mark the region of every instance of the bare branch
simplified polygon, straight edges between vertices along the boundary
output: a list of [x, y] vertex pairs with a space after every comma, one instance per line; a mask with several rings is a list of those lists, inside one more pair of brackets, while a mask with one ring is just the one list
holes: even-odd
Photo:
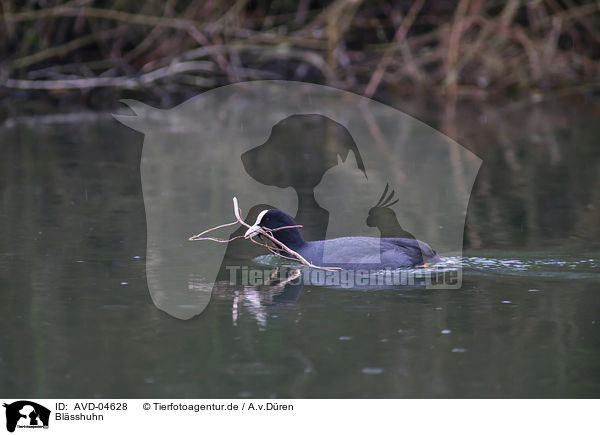
[[[314, 265], [305, 259], [302, 255], [288, 247], [274, 237], [272, 233], [279, 230], [289, 228], [295, 228], [302, 227], [298, 225], [277, 228], [272, 230], [259, 227], [256, 231], [276, 245], [275, 247], [255, 241], [252, 236], [250, 241], [265, 247], [274, 254], [286, 259], [298, 261], [307, 266], [319, 269], [328, 270], [339, 270], [342, 268], [336, 267], [323, 267]], [[224, 243], [245, 236], [237, 236], [228, 240], [213, 238], [202, 238], [201, 236], [211, 231], [239, 223], [247, 228], [251, 228], [251, 225], [247, 224], [241, 217], [241, 211], [238, 204], [237, 198], [233, 196], [233, 207], [235, 216], [237, 221], [217, 226], [206, 230], [196, 235], [189, 238], [190, 241], [205, 240], [209, 240]], [[290, 257], [286, 256], [276, 251], [283, 251], [292, 256]]]

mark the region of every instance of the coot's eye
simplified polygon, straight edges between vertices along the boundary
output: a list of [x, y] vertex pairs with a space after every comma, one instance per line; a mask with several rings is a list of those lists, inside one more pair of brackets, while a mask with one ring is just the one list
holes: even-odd
[[271, 221], [269, 220], [271, 219], [267, 217], [266, 219], [265, 217], [265, 222]]

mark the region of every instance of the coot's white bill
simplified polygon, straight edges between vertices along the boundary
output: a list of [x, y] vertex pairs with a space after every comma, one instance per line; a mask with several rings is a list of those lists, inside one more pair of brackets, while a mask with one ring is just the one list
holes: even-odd
[[259, 213], [255, 222], [246, 232], [244, 235], [244, 238], [247, 239], [255, 236], [259, 234], [258, 230], [260, 229], [260, 225], [259, 225], [262, 220], [264, 216], [269, 210], [267, 209], [265, 210], [264, 210]]

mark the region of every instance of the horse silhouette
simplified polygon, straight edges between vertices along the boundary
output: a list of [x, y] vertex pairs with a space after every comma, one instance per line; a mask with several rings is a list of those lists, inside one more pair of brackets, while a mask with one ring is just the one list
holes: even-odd
[[[21, 424], [25, 425], [38, 426], [38, 419], [40, 419], [44, 427], [48, 427], [50, 415], [51, 411], [43, 406], [31, 401], [21, 400], [22, 401], [17, 401], [10, 404], [2, 404], [6, 409], [6, 427], [8, 432], [13, 432], [21, 419], [25, 419]], [[22, 410], [25, 414], [21, 414]], [[30, 421], [27, 423], [27, 418]]]

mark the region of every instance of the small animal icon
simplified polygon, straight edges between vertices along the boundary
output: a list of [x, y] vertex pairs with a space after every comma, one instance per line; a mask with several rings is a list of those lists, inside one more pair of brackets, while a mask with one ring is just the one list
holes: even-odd
[[367, 227], [377, 227], [380, 232], [380, 238], [404, 238], [415, 239], [415, 237], [409, 232], [402, 228], [393, 209], [390, 207], [399, 202], [398, 198], [394, 199], [395, 191], [393, 190], [388, 195], [389, 184], [386, 184], [384, 191], [379, 200], [369, 211], [366, 223]]

